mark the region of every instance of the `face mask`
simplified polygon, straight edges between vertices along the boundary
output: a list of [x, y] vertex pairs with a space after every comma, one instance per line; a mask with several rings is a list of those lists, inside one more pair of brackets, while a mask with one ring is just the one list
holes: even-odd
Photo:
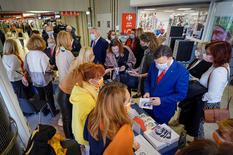
[[199, 58], [198, 57], [200, 56], [200, 52], [197, 50], [195, 50], [195, 57]]
[[167, 63], [161, 64], [157, 64], [156, 62], [156, 65], [157, 69], [162, 70], [166, 69], [168, 67]]
[[133, 38], [134, 40], [135, 36], [134, 34], [130, 34], [129, 36], [132, 40]]
[[54, 43], [48, 43], [48, 48], [52, 48], [56, 45]]
[[115, 39], [116, 37], [114, 34], [112, 37], [111, 35], [111, 40]]
[[104, 83], [103, 78], [101, 78], [101, 79], [97, 81], [98, 80], [92, 79], [90, 80], [89, 83], [95, 86], [97, 91], [98, 90], [102, 87], [102, 86]]
[[90, 34], [90, 38], [92, 41], [96, 40], [96, 38], [95, 34]]
[[214, 56], [210, 55], [203, 54], [203, 59], [208, 62], [213, 63], [213, 57]]
[[54, 31], [48, 31], [47, 33], [49, 37], [53, 37]]

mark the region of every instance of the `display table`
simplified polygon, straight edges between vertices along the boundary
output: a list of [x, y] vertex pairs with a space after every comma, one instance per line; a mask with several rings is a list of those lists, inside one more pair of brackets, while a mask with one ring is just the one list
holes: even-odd
[[[167, 146], [164, 148], [160, 150], [157, 151], [163, 155], [174, 155], [177, 150], [178, 144], [178, 142], [174, 142], [176, 143], [172, 143], [172, 144]], [[138, 104], [134, 104], [130, 106], [132, 107], [131, 108], [136, 110], [138, 113], [139, 114], [144, 114], [148, 115], [143, 109], [138, 106]], [[142, 135], [144, 137], [143, 133], [141, 131], [140, 135]], [[135, 136], [136, 136], [139, 134], [135, 132]]]

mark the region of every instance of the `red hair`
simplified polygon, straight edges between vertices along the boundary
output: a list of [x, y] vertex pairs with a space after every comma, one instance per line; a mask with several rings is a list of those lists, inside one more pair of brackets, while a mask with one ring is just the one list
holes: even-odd
[[213, 56], [213, 61], [214, 59], [213, 63], [215, 67], [219, 67], [224, 65], [225, 63], [229, 63], [231, 58], [231, 53], [232, 49], [230, 44], [228, 42], [224, 41], [214, 41], [216, 42], [212, 42], [206, 45], [206, 49], [208, 49], [209, 50], [211, 55]]
[[89, 63], [84, 63], [79, 66], [78, 71], [77, 84], [81, 87], [83, 86], [83, 82], [87, 82], [91, 79], [98, 79], [102, 77], [103, 77], [103, 76], [105, 72], [105, 70], [103, 66], [99, 64]]

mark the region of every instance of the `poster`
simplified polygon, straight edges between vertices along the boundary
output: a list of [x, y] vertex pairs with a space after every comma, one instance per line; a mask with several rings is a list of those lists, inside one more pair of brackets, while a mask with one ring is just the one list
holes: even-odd
[[129, 34], [131, 30], [131, 29], [135, 29], [136, 27], [136, 13], [123, 13], [122, 16], [122, 32], [125, 34]]
[[226, 41], [230, 43], [231, 45], [233, 42], [233, 16], [216, 16], [214, 22], [214, 26], [212, 34], [211, 41]]

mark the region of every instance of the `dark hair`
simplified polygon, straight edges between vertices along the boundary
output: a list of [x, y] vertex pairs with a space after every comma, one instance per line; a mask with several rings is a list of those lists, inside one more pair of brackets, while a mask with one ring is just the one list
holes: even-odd
[[116, 32], [114, 30], [110, 30], [107, 34], [107, 37], [110, 41], [111, 40], [111, 36], [112, 32]]
[[224, 41], [216, 41], [212, 42], [206, 45], [205, 49], [210, 51], [210, 53], [213, 57], [213, 63], [215, 67], [219, 67], [225, 64], [225, 63], [229, 63], [230, 62], [232, 49], [230, 44], [228, 42]]
[[32, 30], [32, 34], [38, 34], [39, 36], [40, 32], [37, 30]]
[[142, 40], [144, 42], [149, 43], [149, 44], [148, 48], [153, 52], [155, 52], [159, 46], [159, 43], [157, 37], [153, 34], [155, 33], [150, 32], [146, 32], [144, 33], [140, 36], [140, 40]]
[[119, 51], [120, 55], [123, 55], [124, 53], [124, 48], [121, 42], [117, 39], [113, 39], [110, 44], [109, 47], [108, 52], [113, 53], [112, 51], [112, 47], [114, 46], [118, 46], [119, 47]]
[[217, 155], [218, 153], [218, 148], [217, 144], [210, 140], [197, 140], [193, 142], [188, 146], [180, 150], [176, 155]]
[[173, 54], [171, 48], [167, 46], [163, 45], [161, 45], [156, 51], [154, 54], [154, 58], [156, 59], [160, 58], [164, 56], [168, 57], [172, 57]]

